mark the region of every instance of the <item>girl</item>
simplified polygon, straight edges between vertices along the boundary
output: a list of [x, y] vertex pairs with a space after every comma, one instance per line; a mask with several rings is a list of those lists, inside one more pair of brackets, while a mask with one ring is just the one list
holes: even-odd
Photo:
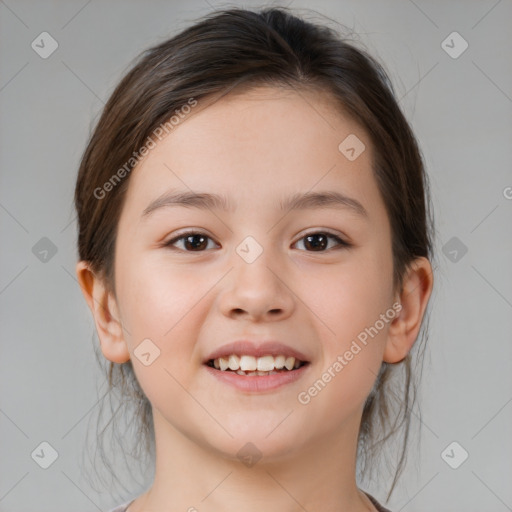
[[[111, 95], [81, 160], [75, 195], [79, 226], [77, 277], [95, 323], [104, 357], [110, 362], [109, 385], [116, 388], [115, 372], [122, 374], [121, 391], [135, 390], [146, 447], [154, 452], [154, 480], [146, 492], [115, 509], [119, 512], [166, 511], [387, 511], [373, 496], [361, 490], [356, 483], [356, 463], [368, 477], [378, 446], [403, 426], [405, 434], [391, 493], [404, 463], [413, 392], [411, 350], [421, 330], [433, 284], [431, 228], [427, 181], [416, 140], [393, 95], [392, 86], [380, 64], [328, 28], [307, 22], [283, 8], [258, 11], [232, 9], [213, 13], [171, 39], [147, 50]], [[392, 392], [391, 379], [397, 371], [405, 380]]]

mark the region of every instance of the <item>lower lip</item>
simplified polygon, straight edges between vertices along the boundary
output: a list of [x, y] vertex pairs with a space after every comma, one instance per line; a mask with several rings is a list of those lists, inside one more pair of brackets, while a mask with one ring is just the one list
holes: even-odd
[[208, 372], [221, 381], [243, 391], [252, 392], [262, 392], [274, 390], [286, 384], [294, 382], [301, 378], [308, 369], [311, 363], [308, 363], [292, 371], [280, 372], [275, 374], [263, 376], [246, 376], [240, 375], [235, 372], [218, 370], [206, 365], [205, 366]]

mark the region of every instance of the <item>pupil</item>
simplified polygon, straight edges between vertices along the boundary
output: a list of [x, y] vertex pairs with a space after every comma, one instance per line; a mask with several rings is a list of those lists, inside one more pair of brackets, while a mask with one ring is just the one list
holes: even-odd
[[[186, 244], [190, 244], [189, 247], [191, 246], [195, 250], [203, 248], [206, 237], [202, 235], [191, 235], [186, 238]], [[190, 241], [192, 240], [196, 240], [198, 239], [200, 240], [199, 244], [193, 244], [195, 243]]]
[[[327, 237], [323, 234], [315, 234], [313, 235], [308, 235], [306, 238], [306, 243], [314, 250], [321, 250], [327, 248]], [[186, 239], [186, 243], [188, 247], [194, 250], [199, 250], [205, 248], [205, 242], [207, 237], [200, 235], [189, 235]]]
[[[313, 234], [315, 235], [310, 235], [306, 237], [306, 241], [315, 249], [325, 249], [327, 245], [327, 237], [322, 234]], [[321, 238], [321, 241], [313, 241], [317, 238]]]

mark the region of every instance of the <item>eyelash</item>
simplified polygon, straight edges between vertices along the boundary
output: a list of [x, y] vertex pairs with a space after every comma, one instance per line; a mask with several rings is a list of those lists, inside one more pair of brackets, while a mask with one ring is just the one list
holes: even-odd
[[[206, 234], [199, 231], [187, 231], [172, 239], [165, 243], [164, 246], [172, 250], [193, 253], [197, 253], [204, 252], [207, 250], [195, 251], [188, 251], [184, 249], [179, 249], [173, 246], [176, 242], [186, 238], [190, 236], [197, 235], [204, 236], [210, 240], [214, 240]], [[327, 237], [335, 240], [338, 244], [339, 249], [344, 247], [347, 248], [353, 245], [345, 241], [338, 236], [328, 231], [324, 230], [320, 230], [307, 233], [296, 242], [300, 241], [304, 239], [309, 236], [321, 234], [323, 235], [327, 235]], [[325, 253], [330, 251], [334, 248], [318, 251], [304, 251], [307, 252], [321, 252]]]

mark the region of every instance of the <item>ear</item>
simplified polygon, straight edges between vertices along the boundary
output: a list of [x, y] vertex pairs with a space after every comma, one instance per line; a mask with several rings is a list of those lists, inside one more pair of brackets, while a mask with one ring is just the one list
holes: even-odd
[[107, 291], [105, 284], [102, 279], [95, 275], [87, 262], [83, 261], [79, 261], [76, 266], [76, 273], [82, 292], [89, 307], [93, 315], [101, 347], [102, 352], [106, 359], [116, 363], [124, 363], [130, 359], [130, 354], [125, 341], [116, 300], [113, 294]]
[[390, 324], [383, 360], [389, 363], [398, 363], [406, 357], [417, 339], [423, 318], [433, 287], [433, 276], [431, 264], [426, 257], [418, 257], [410, 266], [407, 274], [404, 279], [403, 286], [398, 299], [402, 306], [396, 317]]

